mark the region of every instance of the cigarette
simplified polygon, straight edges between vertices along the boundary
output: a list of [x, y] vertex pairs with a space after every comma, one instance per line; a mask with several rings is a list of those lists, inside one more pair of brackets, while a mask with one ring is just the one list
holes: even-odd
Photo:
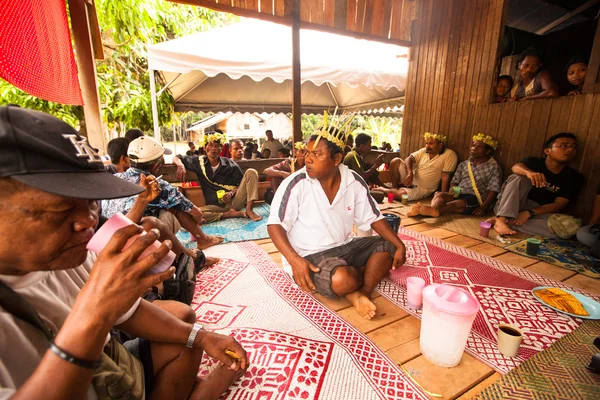
[[241, 360], [241, 356], [240, 356], [236, 353], [230, 350], [225, 350], [225, 353], [231, 357], [237, 360]]
[[157, 177], [156, 176], [155, 180], [161, 179], [163, 176], [164, 175], [161, 175]]

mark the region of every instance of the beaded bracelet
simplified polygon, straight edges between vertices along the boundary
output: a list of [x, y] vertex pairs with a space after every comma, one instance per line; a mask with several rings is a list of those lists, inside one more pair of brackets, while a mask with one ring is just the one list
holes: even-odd
[[74, 356], [68, 353], [57, 346], [54, 341], [50, 341], [49, 347], [52, 352], [59, 357], [64, 360], [68, 362], [83, 368], [91, 369], [96, 370], [101, 364], [101, 359], [94, 361], [90, 361], [81, 359]]

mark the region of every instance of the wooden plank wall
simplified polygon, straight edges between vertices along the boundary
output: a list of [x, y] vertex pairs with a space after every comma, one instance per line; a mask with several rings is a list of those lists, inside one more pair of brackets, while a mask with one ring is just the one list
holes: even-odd
[[401, 155], [404, 157], [423, 146], [423, 133], [430, 131], [445, 134], [449, 139], [449, 147], [456, 151], [461, 161], [468, 158], [471, 136], [481, 131], [499, 139], [500, 146], [494, 155], [508, 173], [512, 165], [525, 156], [541, 156], [544, 140], [557, 133], [567, 131], [577, 134], [579, 148], [577, 157], [572, 165], [585, 175], [586, 186], [578, 201], [575, 213], [586, 218], [591, 213], [591, 204], [600, 180], [600, 94], [589, 94], [551, 99], [499, 104], [490, 104], [495, 76], [499, 70], [498, 49], [506, 13], [505, 0], [419, 0], [418, 14], [415, 23], [407, 83]]
[[[303, 23], [302, 27], [328, 28], [333, 32], [345, 33], [352, 32], [357, 33], [366, 38], [382, 38], [408, 45], [410, 41], [411, 29], [411, 24], [415, 17], [417, 0], [300, 0], [300, 18]], [[196, 5], [243, 16], [265, 19], [277, 22], [283, 22], [291, 16], [291, 0], [170, 0], [179, 3]]]

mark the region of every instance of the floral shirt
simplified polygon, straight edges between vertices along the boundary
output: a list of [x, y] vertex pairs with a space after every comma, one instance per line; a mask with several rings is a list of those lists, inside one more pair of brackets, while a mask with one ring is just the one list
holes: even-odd
[[[161, 191], [158, 197], [153, 200], [146, 208], [143, 216], [158, 216], [160, 210], [172, 209], [188, 212], [192, 210], [195, 205], [174, 187], [164, 180], [160, 179], [158, 181]], [[119, 212], [125, 214], [130, 211], [138, 196], [138, 194], [133, 196], [116, 199], [102, 200], [102, 215], [107, 218]], [[141, 179], [141, 174], [150, 175], [149, 173], [137, 168], [129, 168], [126, 172], [114, 174], [116, 176], [135, 184], [139, 184]]]

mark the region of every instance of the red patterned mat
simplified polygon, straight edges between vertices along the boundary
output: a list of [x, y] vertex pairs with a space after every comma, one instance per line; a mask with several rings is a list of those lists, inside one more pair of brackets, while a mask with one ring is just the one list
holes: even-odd
[[[403, 374], [399, 367], [365, 336], [312, 296], [301, 291], [278, 265], [253, 241], [218, 246], [220, 254], [228, 256], [216, 265], [200, 273], [192, 306], [196, 313], [198, 322], [208, 329], [235, 337], [249, 353], [250, 366], [245, 375], [223, 395], [222, 399], [329, 399], [334, 400], [427, 399], [426, 395]], [[205, 355], [199, 375], [208, 374], [216, 365], [214, 360]]]
[[[477, 298], [481, 306], [468, 339], [466, 351], [499, 372], [506, 373], [536, 353], [548, 347], [564, 335], [572, 331], [583, 321], [555, 311], [537, 301], [531, 292], [531, 288], [544, 285], [566, 288], [579, 292], [597, 300], [599, 297], [556, 281], [501, 262], [497, 260], [439, 240], [401, 228], [399, 235], [406, 245], [407, 251], [407, 261], [403, 267], [390, 273], [388, 277], [382, 281], [377, 289], [381, 294], [402, 308], [420, 318], [421, 311], [415, 312], [407, 307], [406, 296], [406, 279], [411, 276], [421, 277], [428, 283], [448, 284], [462, 287]], [[520, 327], [524, 332], [524, 338], [517, 356], [513, 358], [503, 356], [497, 349], [497, 327], [499, 323], [510, 323]]]

